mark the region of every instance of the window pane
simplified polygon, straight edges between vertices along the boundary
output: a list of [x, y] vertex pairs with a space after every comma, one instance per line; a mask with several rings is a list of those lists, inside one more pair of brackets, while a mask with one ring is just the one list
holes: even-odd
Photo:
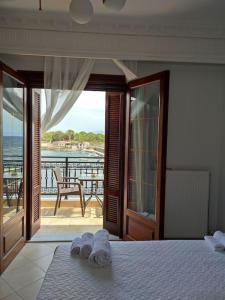
[[24, 136], [23, 123], [23, 96], [24, 88], [17, 80], [4, 73], [3, 74], [3, 146], [2, 150], [3, 156], [3, 222], [5, 222], [12, 218], [22, 209], [24, 204], [23, 193], [23, 174], [24, 170], [23, 145]]
[[160, 85], [159, 80], [150, 84], [145, 85], [131, 90], [131, 103], [130, 126], [130, 140], [128, 186], [128, 208], [133, 210], [146, 218], [155, 219], [155, 207], [157, 183], [156, 179], [158, 136], [159, 110], [159, 105]]

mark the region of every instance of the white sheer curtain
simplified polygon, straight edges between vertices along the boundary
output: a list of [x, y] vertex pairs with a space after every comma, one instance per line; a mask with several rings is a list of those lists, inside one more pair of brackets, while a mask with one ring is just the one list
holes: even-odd
[[56, 57], [45, 57], [44, 76], [44, 84], [46, 100], [46, 110], [42, 118], [42, 132], [45, 132], [55, 126], [62, 121], [74, 104], [84, 89], [87, 83], [95, 62], [95, 60], [87, 58], [83, 59], [79, 59]]
[[9, 114], [22, 121], [23, 119], [23, 97], [20, 96], [18, 91], [17, 88], [5, 88], [3, 91], [3, 107]]
[[117, 66], [124, 74], [127, 80], [127, 82], [131, 81], [135, 79], [137, 79], [137, 66], [138, 62], [136, 61], [127, 61], [125, 62], [120, 60], [114, 59], [112, 60]]
[[158, 82], [131, 90], [131, 148], [132, 174], [135, 179], [135, 183], [131, 183], [131, 199], [136, 202], [136, 209], [138, 213], [142, 214], [146, 217], [152, 217], [155, 212], [155, 174], [157, 157], [156, 156], [157, 151], [158, 129], [159, 99], [160, 91], [160, 87]]

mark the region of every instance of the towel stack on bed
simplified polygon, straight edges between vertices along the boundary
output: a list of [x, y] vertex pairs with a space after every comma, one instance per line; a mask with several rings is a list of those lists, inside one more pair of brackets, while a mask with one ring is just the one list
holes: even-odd
[[225, 233], [224, 233], [220, 231], [216, 231], [213, 235], [214, 236], [207, 236], [209, 235], [204, 236], [204, 238], [207, 244], [212, 250], [217, 251], [224, 251], [225, 249]]
[[97, 267], [104, 267], [110, 264], [111, 262], [111, 252], [109, 240], [109, 235], [108, 231], [103, 229], [98, 231], [93, 235], [93, 234], [88, 232], [83, 234], [81, 237], [76, 238], [72, 241], [71, 250], [71, 255], [76, 256], [78, 256], [82, 258], [87, 259], [90, 264], [91, 265]]

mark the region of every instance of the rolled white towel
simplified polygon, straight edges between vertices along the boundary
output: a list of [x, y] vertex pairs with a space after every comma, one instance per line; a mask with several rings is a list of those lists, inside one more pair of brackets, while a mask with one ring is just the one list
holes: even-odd
[[109, 232], [107, 230], [103, 229], [102, 229], [100, 230], [99, 230], [95, 233], [94, 238], [94, 240], [100, 239], [103, 240], [103, 239], [105, 240], [109, 240]]
[[88, 233], [88, 232], [84, 234], [83, 233], [81, 240], [82, 240], [81, 242], [80, 253], [80, 257], [86, 259], [89, 257], [92, 251], [93, 247], [93, 241], [94, 235], [92, 233]]
[[103, 229], [101, 229], [96, 232], [94, 236], [94, 241], [93, 250], [91, 254], [90, 255], [89, 260], [90, 264], [99, 267], [103, 267], [111, 263], [111, 252], [109, 240], [109, 233], [107, 230]]
[[[83, 257], [87, 257], [88, 257], [92, 250], [92, 246], [89, 250], [91, 243], [92, 245], [91, 240], [93, 241], [94, 234], [87, 232], [80, 237], [76, 237], [72, 242], [71, 247], [71, 255], [79, 255]], [[89, 253], [88, 256], [87, 256], [87, 252]], [[82, 248], [82, 252], [81, 254], [81, 250]]]
[[82, 241], [83, 240], [89, 239], [94, 237], [94, 234], [89, 232], [84, 232], [86, 233], [82, 234], [81, 239], [82, 237]]
[[111, 249], [109, 241], [104, 238], [102, 239], [98, 237], [97, 238], [96, 240], [94, 236], [94, 240], [93, 249], [89, 257], [89, 262], [92, 266], [99, 267], [104, 267], [112, 263], [111, 255]]
[[80, 248], [82, 244], [82, 239], [79, 237], [75, 238], [72, 242], [71, 247], [71, 255], [79, 255], [80, 253]]
[[220, 245], [221, 243], [225, 248], [225, 233], [224, 233], [221, 231], [216, 231], [213, 236], [219, 243], [220, 241]]
[[204, 238], [207, 244], [212, 250], [217, 251], [223, 251], [225, 247], [218, 241], [212, 236], [204, 236]]

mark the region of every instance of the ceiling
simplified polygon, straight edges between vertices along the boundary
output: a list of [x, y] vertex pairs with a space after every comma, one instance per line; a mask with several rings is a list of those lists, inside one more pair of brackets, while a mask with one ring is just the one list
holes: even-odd
[[[114, 13], [104, 7], [101, 0], [90, 0], [94, 7], [95, 15], [106, 15], [130, 17], [172, 17], [176, 16], [190, 18], [195, 18], [206, 21], [219, 21], [224, 22], [225, 16], [225, 0], [128, 0], [124, 8], [120, 12]], [[0, 11], [2, 9], [32, 11], [38, 11], [39, 4], [39, 0], [0, 0]], [[71, 0], [42, 0], [42, 7], [45, 12], [67, 12]]]

